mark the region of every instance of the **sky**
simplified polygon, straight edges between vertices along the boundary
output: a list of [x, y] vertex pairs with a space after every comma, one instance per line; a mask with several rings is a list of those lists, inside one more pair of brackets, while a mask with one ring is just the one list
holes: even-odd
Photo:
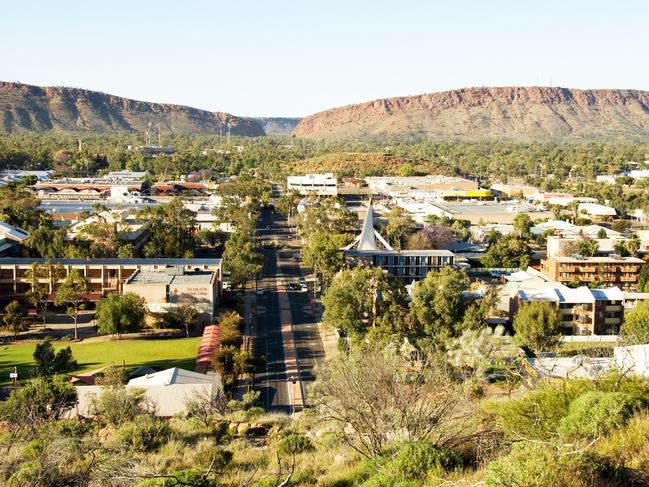
[[94, 1], [34, 0], [22, 2], [0, 0], [0, 80], [47, 86], [68, 86], [90, 89], [146, 101], [172, 103], [247, 116], [302, 116], [339, 106], [393, 96], [404, 96], [474, 86], [515, 86], [548, 85], [575, 88], [629, 88], [649, 90], [649, 3], [645, 0], [544, 0], [455, 0], [345, 0], [257, 0]]

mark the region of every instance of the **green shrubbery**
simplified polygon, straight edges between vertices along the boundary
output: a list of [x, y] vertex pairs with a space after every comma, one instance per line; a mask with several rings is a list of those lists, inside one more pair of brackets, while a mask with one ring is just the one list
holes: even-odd
[[155, 451], [166, 443], [170, 439], [171, 433], [171, 429], [167, 421], [155, 417], [150, 415], [141, 415], [136, 417], [133, 421], [125, 424], [116, 433], [116, 441], [121, 447], [140, 452], [148, 452]]

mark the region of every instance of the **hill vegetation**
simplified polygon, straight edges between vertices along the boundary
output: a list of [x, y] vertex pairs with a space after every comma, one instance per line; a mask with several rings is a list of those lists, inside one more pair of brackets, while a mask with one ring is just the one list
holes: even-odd
[[246, 136], [261, 136], [265, 135], [262, 125], [253, 119], [237, 117], [223, 112], [211, 112], [184, 106], [143, 102], [83, 89], [60, 87], [41, 87], [17, 83], [0, 82], [0, 133], [13, 133], [25, 131], [80, 132], [102, 133], [107, 132], [145, 132], [150, 124], [167, 134], [215, 134], [227, 129], [228, 124], [232, 134]]
[[481, 140], [490, 139], [528, 141], [553, 140], [636, 139], [649, 140], [649, 92], [634, 90], [582, 90], [553, 87], [509, 87], [499, 88], [485, 87], [463, 89], [414, 96], [383, 99], [328, 110], [303, 118], [292, 134], [298, 137], [355, 140], [392, 137], [424, 137], [438, 139]]

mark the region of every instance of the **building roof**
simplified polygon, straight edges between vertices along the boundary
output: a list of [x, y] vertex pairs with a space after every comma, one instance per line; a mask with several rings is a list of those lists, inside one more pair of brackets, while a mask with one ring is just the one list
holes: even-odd
[[162, 386], [178, 384], [216, 384], [216, 376], [212, 375], [208, 375], [179, 368], [173, 367], [162, 371], [132, 379], [127, 383], [130, 385], [155, 386]]
[[128, 283], [131, 284], [165, 284], [169, 285], [174, 284], [209, 284], [212, 279], [212, 272], [195, 272], [183, 274], [169, 274], [163, 271], [139, 271], [129, 278]]
[[21, 242], [25, 240], [29, 237], [29, 234], [25, 231], [21, 229], [8, 224], [4, 222], [0, 222], [0, 234], [4, 235], [8, 239], [16, 241]]
[[377, 250], [375, 235], [375, 231], [373, 225], [373, 214], [371, 200], [370, 201], [365, 216], [363, 225], [358, 244], [358, 250]]
[[517, 295], [521, 301], [549, 301], [559, 303], [575, 304], [584, 303], [594, 303], [597, 301], [624, 301], [624, 294], [620, 288], [615, 287], [604, 289], [591, 289], [586, 286], [582, 286], [578, 288], [563, 287], [549, 287], [542, 289], [524, 289], [518, 290]]
[[392, 255], [415, 256], [444, 256], [451, 257], [456, 255], [448, 250], [402, 250], [400, 251], [391, 249], [389, 250], [383, 250], [379, 249], [377, 250], [346, 250], [344, 254], [351, 256], [376, 255]]
[[617, 256], [619, 257], [603, 256], [585, 257], [581, 256], [569, 257], [561, 256], [563, 257], [548, 257], [548, 260], [554, 260], [561, 263], [639, 263], [644, 265], [645, 261], [639, 258], [633, 257], [625, 257]]
[[53, 264], [72, 265], [131, 265], [148, 266], [152, 265], [191, 266], [214, 265], [221, 265], [222, 258], [192, 258], [188, 259], [178, 258], [98, 258], [91, 259], [75, 258], [54, 258], [50, 259], [38, 258], [4, 258], [0, 260], [0, 264], [11, 265], [30, 265], [33, 263], [42, 264], [49, 262]]

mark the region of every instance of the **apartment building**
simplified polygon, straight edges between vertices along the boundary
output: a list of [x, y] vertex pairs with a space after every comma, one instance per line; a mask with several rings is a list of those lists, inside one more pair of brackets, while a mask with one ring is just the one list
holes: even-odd
[[568, 335], [617, 335], [623, 322], [625, 297], [624, 292], [618, 287], [603, 289], [589, 289], [586, 285], [575, 289], [563, 286], [534, 290], [519, 290], [510, 301], [510, 316], [512, 320], [522, 304], [537, 301], [551, 302], [557, 308], [560, 317], [563, 334]]
[[639, 274], [641, 269], [646, 263], [642, 259], [631, 257], [623, 257], [615, 255], [590, 257], [575, 256], [566, 257], [549, 257], [541, 261], [541, 271], [552, 280], [564, 283], [598, 283], [604, 286], [617, 286], [623, 289], [633, 289], [637, 288]]

